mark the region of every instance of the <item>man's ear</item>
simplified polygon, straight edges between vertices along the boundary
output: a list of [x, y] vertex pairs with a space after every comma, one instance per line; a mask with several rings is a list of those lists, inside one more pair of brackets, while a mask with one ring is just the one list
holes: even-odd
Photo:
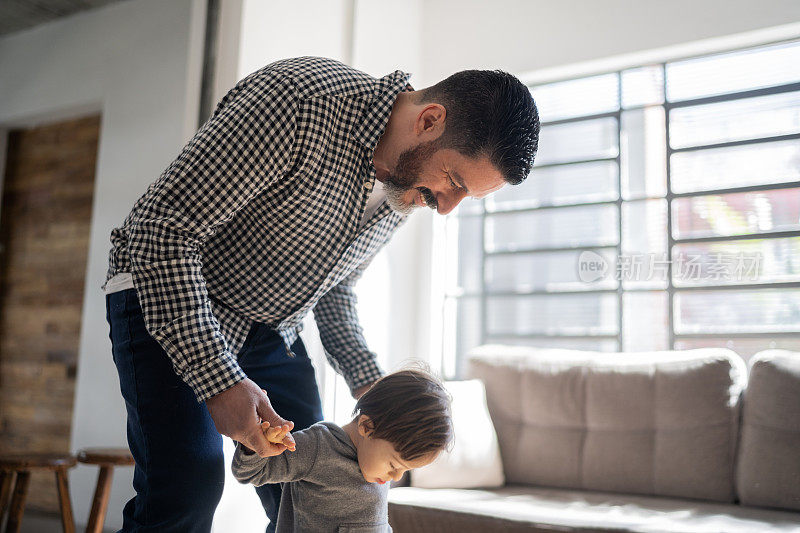
[[432, 138], [438, 138], [445, 127], [446, 109], [443, 105], [436, 103], [428, 103], [418, 114], [417, 121], [415, 125], [415, 129], [418, 134], [426, 133], [432, 136]]
[[374, 431], [374, 425], [370, 418], [366, 415], [360, 415], [358, 422], [358, 428], [359, 434], [365, 437], [369, 438]]

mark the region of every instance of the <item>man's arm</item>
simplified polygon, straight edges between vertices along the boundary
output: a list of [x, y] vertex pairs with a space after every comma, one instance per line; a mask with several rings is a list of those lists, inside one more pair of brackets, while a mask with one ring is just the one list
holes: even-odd
[[357, 299], [353, 288], [375, 256], [373, 256], [357, 267], [350, 275], [335, 286], [319, 300], [314, 308], [314, 316], [328, 360], [335, 370], [343, 375], [354, 397], [358, 398], [371, 384], [382, 376], [383, 372], [377, 363], [375, 353], [369, 350], [360, 325], [357, 312]]
[[233, 89], [219, 105], [213, 117], [200, 129], [178, 157], [135, 205], [128, 228], [129, 237], [128, 246], [134, 283], [138, 293], [148, 331], [162, 346], [169, 356], [176, 372], [193, 388], [200, 402], [228, 388], [245, 377], [229, 351], [212, 311], [201, 270], [203, 243], [255, 196], [278, 180], [287, 170], [294, 140], [296, 103], [284, 77], [261, 75]]
[[291, 79], [265, 71], [244, 79], [220, 102], [214, 113], [161, 176], [136, 203], [128, 221], [128, 251], [131, 261], [131, 271], [148, 331], [166, 351], [176, 372], [194, 391], [198, 401], [208, 400], [207, 404], [219, 431], [239, 440], [256, 439], [257, 451], [263, 439], [254, 429], [262, 417], [274, 425], [282, 423], [259, 387], [246, 378], [229, 349], [212, 312], [202, 272], [202, 254], [205, 241], [252, 199], [283, 176], [290, 166], [295, 135], [297, 107]]

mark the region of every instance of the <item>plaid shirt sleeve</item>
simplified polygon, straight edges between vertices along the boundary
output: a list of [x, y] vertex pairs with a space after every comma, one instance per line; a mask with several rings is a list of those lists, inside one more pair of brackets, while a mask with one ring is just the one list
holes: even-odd
[[220, 330], [219, 323], [213, 315], [202, 271], [204, 242], [248, 202], [286, 173], [290, 166], [295, 135], [297, 108], [296, 92], [290, 78], [266, 69], [244, 79], [223, 98], [212, 116], [195, 135], [176, 159], [138, 201], [130, 217], [128, 249], [131, 261], [131, 272], [141, 305], [147, 329], [167, 353], [176, 372], [195, 392], [197, 399], [201, 402], [231, 387], [245, 377]]
[[357, 267], [352, 273], [329, 291], [318, 301], [314, 309], [314, 317], [327, 358], [333, 368], [343, 375], [351, 391], [363, 385], [371, 383], [383, 375], [382, 369], [378, 366], [375, 353], [369, 350], [360, 325], [356, 308], [357, 300], [353, 287], [371, 262], [371, 258]]

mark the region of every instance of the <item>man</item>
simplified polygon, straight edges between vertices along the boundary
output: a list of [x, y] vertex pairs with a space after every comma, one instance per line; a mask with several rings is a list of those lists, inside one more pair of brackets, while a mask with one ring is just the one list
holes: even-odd
[[[106, 294], [113, 353], [128, 414], [128, 441], [136, 462], [134, 484], [137, 494], [124, 508], [124, 531], [208, 531], [222, 491], [224, 471], [220, 432], [265, 456], [279, 453], [294, 443], [269, 444], [260, 431], [260, 420], [303, 428], [323, 419], [313, 368], [298, 334], [303, 317], [313, 309], [328, 360], [345, 378], [356, 399], [382, 374], [358, 324], [353, 286], [369, 262], [411, 211], [424, 205], [446, 215], [466, 196], [482, 198], [509, 183], [518, 184], [528, 175], [538, 146], [539, 118], [528, 89], [511, 75], [497, 71], [462, 71], [425, 90], [412, 91], [407, 74], [397, 71], [378, 80], [331, 59], [304, 57], [275, 62], [241, 80], [220, 102], [212, 115], [174, 161], [136, 203], [121, 227], [113, 230]], [[264, 485], [257, 490], [274, 529], [281, 487]]]

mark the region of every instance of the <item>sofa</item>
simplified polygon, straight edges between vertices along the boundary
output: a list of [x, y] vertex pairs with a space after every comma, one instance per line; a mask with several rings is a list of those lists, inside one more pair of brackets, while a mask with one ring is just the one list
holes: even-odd
[[492, 345], [479, 347], [470, 353], [468, 376], [483, 381], [489, 416], [496, 432], [504, 480], [492, 487], [454, 488], [424, 488], [412, 486], [394, 487], [389, 492], [389, 518], [395, 533], [428, 532], [682, 532], [800, 532], [800, 354], [774, 349], [755, 354], [747, 365], [734, 351], [716, 348], [640, 353], [605, 353]]

